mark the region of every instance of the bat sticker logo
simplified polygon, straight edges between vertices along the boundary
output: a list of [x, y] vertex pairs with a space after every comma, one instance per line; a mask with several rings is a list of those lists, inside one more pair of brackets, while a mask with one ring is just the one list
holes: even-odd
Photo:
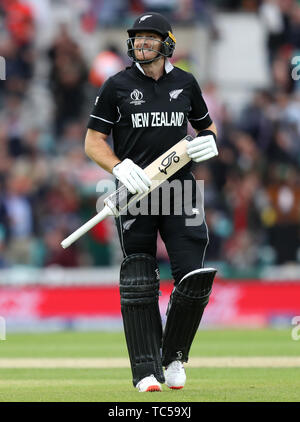
[[161, 162], [161, 164], [163, 167], [164, 168], [159, 167], [159, 171], [167, 175], [167, 170], [170, 166], [173, 163], [171, 162], [177, 163], [180, 161], [180, 157], [176, 155], [176, 151], [173, 151], [165, 157]]

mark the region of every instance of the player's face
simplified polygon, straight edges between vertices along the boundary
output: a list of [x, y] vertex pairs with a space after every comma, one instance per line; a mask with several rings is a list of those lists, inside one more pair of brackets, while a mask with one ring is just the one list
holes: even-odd
[[136, 37], [134, 42], [135, 54], [137, 60], [150, 60], [156, 57], [158, 52], [161, 50], [161, 41], [164, 39], [159, 35], [152, 32], [137, 32], [135, 36]]

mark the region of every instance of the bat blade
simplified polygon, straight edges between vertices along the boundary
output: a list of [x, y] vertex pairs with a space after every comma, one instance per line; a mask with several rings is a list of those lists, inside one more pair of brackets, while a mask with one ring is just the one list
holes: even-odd
[[180, 141], [146, 167], [144, 170], [152, 182], [152, 184], [148, 192], [140, 194], [131, 194], [124, 185], [123, 185], [110, 195], [104, 200], [105, 208], [61, 242], [61, 245], [64, 249], [68, 247], [77, 240], [89, 230], [109, 215], [119, 216], [121, 213], [126, 211], [133, 202], [140, 200], [187, 164], [191, 160], [186, 151], [187, 143], [193, 139], [193, 136], [187, 135]]
[[140, 194], [131, 194], [124, 185], [123, 185], [105, 199], [104, 202], [112, 211], [112, 212], [116, 217], [128, 209], [129, 206], [133, 203], [140, 200], [186, 165], [191, 160], [186, 151], [187, 143], [191, 141], [194, 137], [187, 135], [181, 140], [150, 164], [144, 170], [152, 182], [152, 184], [148, 192]]

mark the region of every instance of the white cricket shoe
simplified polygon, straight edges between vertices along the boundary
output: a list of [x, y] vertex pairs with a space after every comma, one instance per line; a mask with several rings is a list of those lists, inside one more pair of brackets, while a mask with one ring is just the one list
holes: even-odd
[[140, 380], [136, 386], [139, 392], [149, 392], [162, 391], [162, 389], [161, 385], [157, 380], [154, 375], [150, 375]]
[[184, 367], [182, 362], [177, 360], [176, 360], [172, 362], [171, 362], [165, 370], [165, 376], [166, 384], [169, 388], [174, 389], [180, 389], [184, 387], [186, 380], [186, 376]]

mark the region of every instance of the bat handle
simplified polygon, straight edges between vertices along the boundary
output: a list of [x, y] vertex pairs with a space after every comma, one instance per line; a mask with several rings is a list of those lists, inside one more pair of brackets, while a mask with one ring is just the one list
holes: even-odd
[[71, 245], [88, 231], [94, 227], [97, 224], [103, 220], [108, 216], [113, 214], [111, 209], [107, 206], [105, 206], [102, 211], [99, 212], [99, 213], [89, 220], [66, 238], [61, 242], [61, 246], [65, 249]]

